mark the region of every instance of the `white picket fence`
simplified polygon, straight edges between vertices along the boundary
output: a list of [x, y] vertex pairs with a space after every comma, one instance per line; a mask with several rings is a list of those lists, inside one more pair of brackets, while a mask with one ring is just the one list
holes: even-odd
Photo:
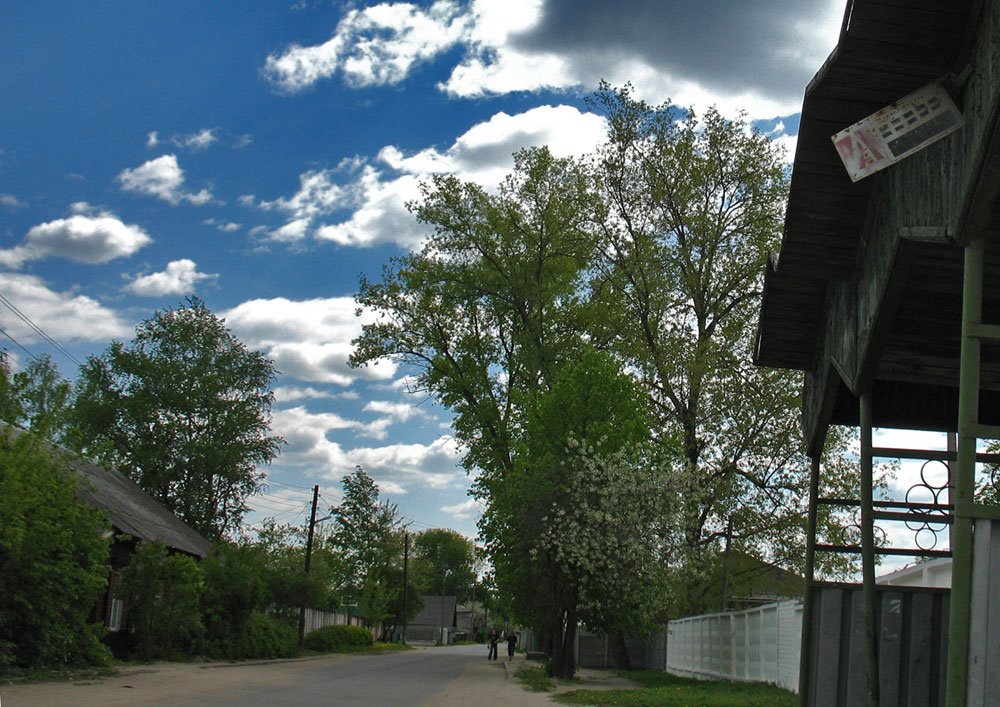
[[668, 622], [668, 632], [666, 670], [676, 675], [771, 683], [796, 692], [798, 688], [803, 606], [800, 601], [783, 601], [740, 611], [690, 617]]

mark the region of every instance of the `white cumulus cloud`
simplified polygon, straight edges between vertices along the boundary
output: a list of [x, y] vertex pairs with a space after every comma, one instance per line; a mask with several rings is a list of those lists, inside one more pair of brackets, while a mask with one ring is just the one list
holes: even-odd
[[148, 161], [133, 169], [125, 169], [116, 177], [123, 190], [154, 196], [175, 205], [185, 201], [195, 205], [203, 205], [213, 200], [210, 190], [204, 189], [197, 192], [191, 192], [184, 189], [185, 176], [174, 154], [166, 154]]
[[[0, 278], [0, 292], [23, 312], [27, 313], [36, 325], [56, 340], [64, 344], [71, 341], [104, 342], [114, 338], [127, 338], [133, 329], [117, 312], [106, 307], [96, 300], [81, 294], [72, 292], [58, 292], [49, 288], [40, 277], [16, 273], [9, 273]], [[39, 335], [31, 328], [7, 309], [3, 307], [0, 311], [0, 326], [23, 345], [30, 345], [39, 341]]]
[[324, 299], [290, 300], [285, 298], [261, 299], [245, 302], [222, 314], [231, 330], [248, 345], [262, 351], [272, 359], [282, 374], [304, 382], [328, 383], [346, 387], [356, 380], [390, 380], [396, 371], [396, 364], [385, 361], [360, 369], [351, 369], [346, 363], [353, 349], [351, 341], [359, 335], [363, 324], [371, 321], [371, 315], [355, 317], [356, 304], [350, 296]]
[[79, 212], [69, 217], [40, 224], [31, 228], [21, 244], [10, 249], [0, 250], [0, 264], [17, 269], [26, 261], [54, 257], [58, 257], [88, 264], [100, 264], [117, 258], [128, 257], [152, 241], [151, 237], [139, 226], [124, 223], [110, 212], [93, 212], [85, 203], [74, 204], [73, 209]]
[[180, 259], [168, 263], [164, 271], [155, 273], [137, 275], [129, 283], [125, 289], [140, 296], [157, 297], [168, 295], [186, 295], [194, 292], [198, 283], [204, 280], [211, 280], [219, 278], [217, 274], [207, 274], [198, 272], [196, 264], [192, 259]]
[[[291, 220], [276, 229], [263, 229], [271, 241], [296, 242], [312, 237], [345, 246], [368, 247], [391, 242], [407, 249], [416, 249], [431, 232], [431, 228], [418, 222], [406, 208], [406, 203], [420, 198], [419, 185], [436, 173], [450, 173], [492, 189], [497, 187], [513, 166], [512, 154], [521, 148], [547, 144], [556, 156], [579, 156], [593, 150], [605, 136], [605, 124], [602, 118], [570, 106], [538, 106], [515, 116], [501, 112], [467, 130], [446, 149], [429, 148], [408, 154], [392, 144], [381, 149], [374, 164], [345, 163], [332, 170], [311, 170], [300, 175], [298, 192], [291, 196], [260, 202], [261, 209], [286, 213]], [[338, 222], [333, 218], [344, 210], [348, 215]]]
[[266, 77], [282, 90], [289, 92], [299, 91], [340, 71], [349, 84], [359, 86], [382, 85], [403, 81], [414, 66], [433, 57], [459, 42], [465, 33], [468, 17], [455, 2], [440, 0], [427, 8], [408, 3], [383, 3], [367, 8], [350, 10], [339, 23], [332, 37], [322, 44], [307, 47], [292, 45], [280, 54], [273, 54], [268, 57], [263, 70]]

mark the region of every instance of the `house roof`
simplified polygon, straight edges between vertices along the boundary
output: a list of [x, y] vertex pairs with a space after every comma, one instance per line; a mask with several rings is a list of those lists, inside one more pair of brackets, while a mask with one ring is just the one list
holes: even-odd
[[972, 0], [914, 0], [904, 3], [871, 0], [848, 1], [839, 43], [805, 90], [780, 255], [768, 264], [755, 358], [760, 365], [809, 371], [820, 356], [826, 317], [828, 289], [833, 283], [857, 277], [869, 205], [878, 179], [850, 180], [830, 137], [914, 90], [965, 66], [964, 50]]
[[422, 595], [423, 607], [414, 619], [408, 622], [408, 626], [425, 626], [442, 627], [442, 616], [445, 622], [444, 627], [454, 626], [457, 604], [456, 596]]
[[105, 511], [114, 526], [123, 532], [140, 539], [161, 543], [172, 549], [203, 558], [210, 553], [213, 544], [168, 510], [164, 505], [141, 489], [135, 482], [120, 472], [106, 469], [85, 460], [77, 459], [70, 462], [71, 468], [86, 482], [80, 492], [81, 499]]
[[[136, 538], [161, 543], [172, 549], [203, 558], [210, 553], [213, 544], [168, 510], [164, 505], [141, 489], [135, 482], [120, 472], [103, 468], [89, 461], [76, 457], [70, 451], [54, 446], [53, 452], [66, 455], [69, 467], [83, 480], [78, 494], [85, 502], [104, 511], [115, 528]], [[6, 429], [16, 435], [24, 432], [0, 422], [0, 429]]]

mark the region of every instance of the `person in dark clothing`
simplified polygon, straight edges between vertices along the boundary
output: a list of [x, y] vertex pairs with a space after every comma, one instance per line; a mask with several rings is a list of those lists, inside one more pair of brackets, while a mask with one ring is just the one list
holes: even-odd
[[489, 647], [488, 652], [488, 659], [497, 660], [498, 645], [500, 638], [500, 634], [497, 628], [493, 627], [488, 636]]
[[512, 660], [517, 642], [518, 642], [517, 636], [512, 632], [508, 632], [506, 639], [507, 643], [508, 653], [509, 660]]

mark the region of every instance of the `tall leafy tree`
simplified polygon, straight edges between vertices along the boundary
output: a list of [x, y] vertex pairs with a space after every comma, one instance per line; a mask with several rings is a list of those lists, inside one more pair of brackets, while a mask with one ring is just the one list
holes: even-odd
[[371, 625], [392, 617], [396, 599], [402, 592], [403, 533], [396, 504], [380, 499], [378, 484], [358, 465], [353, 472], [342, 479], [343, 493], [339, 504], [330, 509], [335, 526], [325, 543], [339, 558], [341, 573], [338, 584], [342, 600], [354, 599]]
[[380, 283], [362, 279], [357, 299], [360, 306], [382, 314], [378, 322], [365, 326], [350, 360], [357, 367], [387, 356], [418, 368], [417, 388], [432, 394], [456, 413], [455, 432], [467, 449], [465, 467], [500, 476], [513, 467], [513, 443], [526, 400], [543, 385], [556, 363], [572, 356], [580, 341], [579, 288], [597, 241], [593, 226], [597, 208], [586, 170], [574, 160], [555, 158], [545, 147], [516, 153], [514, 170], [495, 194], [451, 176], [437, 176], [424, 188], [423, 199], [409, 206], [418, 219], [436, 229], [421, 251], [391, 261]]
[[609, 138], [595, 159], [597, 178], [609, 212], [602, 225], [602, 254], [594, 287], [603, 317], [595, 323], [595, 339], [614, 350], [636, 370], [649, 394], [661, 433], [679, 442], [683, 463], [676, 490], [683, 502], [682, 517], [673, 542], [675, 565], [681, 565], [679, 590], [690, 593], [687, 609], [703, 609], [703, 584], [696, 581], [732, 520], [733, 533], [752, 551], [784, 562], [801, 536], [802, 510], [808, 466], [798, 429], [798, 384], [793, 374], [754, 367], [752, 354], [765, 262], [778, 244], [787, 189], [786, 170], [778, 147], [742, 119], [729, 120], [712, 107], [700, 117], [667, 104], [653, 107], [633, 97], [629, 88], [614, 90], [605, 85], [594, 100], [608, 117]]
[[[434, 227], [434, 233], [421, 251], [392, 261], [379, 283], [363, 280], [357, 298], [360, 305], [380, 313], [380, 319], [364, 328], [350, 362], [360, 366], [387, 356], [419, 368], [418, 387], [430, 393], [455, 412], [454, 427], [467, 452], [463, 462], [468, 470], [477, 470], [486, 495], [503, 491], [516, 467], [515, 458], [526, 415], [540, 393], [550, 385], [562, 363], [572, 359], [584, 344], [585, 298], [581, 296], [597, 243], [595, 225], [602, 213], [586, 168], [576, 160], [555, 158], [545, 147], [515, 153], [513, 171], [495, 193], [452, 177], [436, 177], [411, 207], [418, 219]], [[499, 544], [491, 552], [502, 552]]]
[[276, 373], [272, 362], [259, 352], [248, 349], [199, 298], [189, 298], [181, 308], [161, 310], [139, 325], [131, 343], [113, 342], [101, 356], [89, 357], [80, 369], [72, 418], [79, 435], [75, 447], [125, 472], [195, 529], [209, 537], [219, 538], [238, 529], [247, 510], [247, 499], [259, 490], [259, 467], [275, 458], [283, 439], [270, 434], [271, 387]]
[[541, 629], [553, 657], [551, 668], [559, 677], [573, 676], [573, 647], [578, 622], [616, 635], [624, 631], [640, 631], [652, 623], [662, 592], [659, 551], [670, 502], [661, 451], [650, 444], [650, 422], [644, 395], [610, 355], [585, 347], [576, 360], [565, 364], [549, 389], [541, 393], [525, 421], [525, 432], [518, 447], [514, 471], [501, 481], [486, 478], [476, 485], [487, 506], [480, 528], [493, 560], [497, 586], [503, 594], [513, 597], [511, 609], [517, 619]]
[[0, 419], [19, 427], [30, 430], [36, 435], [53, 442], [63, 442], [68, 432], [68, 416], [72, 401], [73, 385], [61, 376], [57, 367], [48, 355], [31, 358], [23, 368], [12, 374], [5, 355], [0, 363]]
[[476, 578], [475, 548], [471, 541], [456, 531], [449, 529], [436, 528], [423, 531], [415, 536], [413, 546], [413, 570], [419, 587], [423, 593], [452, 595], [456, 596], [459, 602], [467, 601], [471, 596], [472, 588]]

